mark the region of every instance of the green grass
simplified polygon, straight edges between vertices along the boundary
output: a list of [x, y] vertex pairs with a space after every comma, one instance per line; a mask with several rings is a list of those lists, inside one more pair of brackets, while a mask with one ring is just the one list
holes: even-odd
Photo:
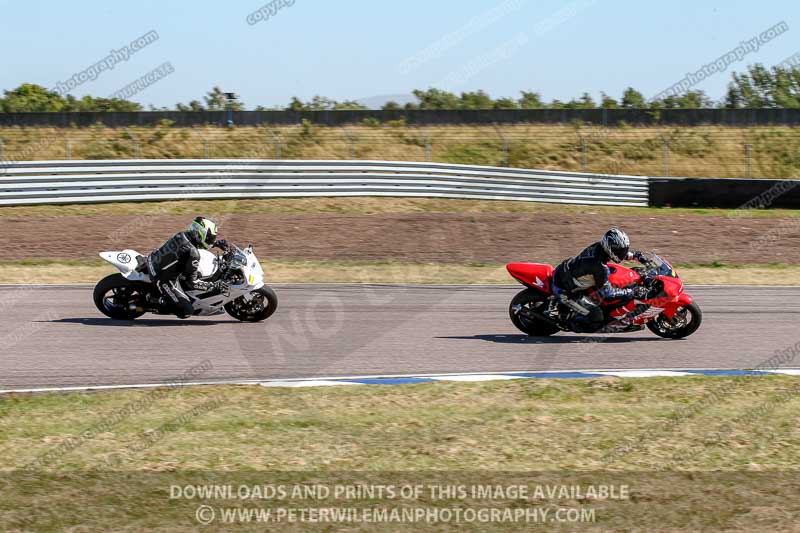
[[[242, 386], [182, 388], [73, 394], [5, 395], [0, 400], [0, 463], [5, 471], [23, 467], [127, 405], [143, 402], [144, 407], [84, 441], [81, 445], [35, 465], [39, 471], [80, 471], [111, 466], [121, 470], [158, 470], [168, 463], [176, 469], [311, 471], [373, 470], [377, 471], [459, 470], [471, 465], [494, 471], [541, 470], [654, 470], [698, 444], [711, 442], [714, 433], [746, 410], [787, 391], [793, 394], [753, 423], [737, 425], [730, 430], [730, 441], [719, 442], [675, 467], [680, 470], [776, 470], [796, 468], [800, 431], [794, 423], [800, 380], [785, 376], [717, 378], [699, 377], [678, 378], [553, 380], [521, 380], [472, 384], [439, 383], [393, 387], [363, 386], [305, 389], [268, 389]], [[675, 412], [715, 390], [734, 391], [669, 430], [661, 427]], [[202, 405], [209, 407], [150, 447], [141, 447], [139, 439], [182, 414]], [[656, 428], [651, 441], [640, 443], [626, 454], [607, 461], [606, 455], [619, 444], [632, 442], [648, 428]], [[395, 447], [398, 438], [407, 446]]]
[[[193, 484], [269, 485], [320, 484], [442, 485], [446, 484], [541, 485], [628, 485], [631, 498], [617, 501], [563, 499], [538, 503], [596, 510], [597, 528], [608, 529], [710, 529], [779, 530], [793, 527], [800, 507], [794, 496], [800, 487], [797, 458], [800, 434], [796, 421], [798, 378], [785, 376], [733, 377], [699, 377], [677, 378], [554, 380], [517, 380], [504, 382], [283, 389], [238, 386], [105, 392], [86, 394], [13, 395], [0, 397], [0, 468], [5, 471], [0, 512], [1, 530], [57, 530], [81, 526], [88, 530], [192, 530], [196, 506], [256, 507], [387, 506], [526, 508], [533, 503], [504, 497], [493, 501], [474, 498], [438, 500], [427, 495], [405, 500], [376, 496], [364, 499], [203, 500], [169, 499], [170, 486]], [[683, 418], [676, 415], [714, 393], [721, 398]], [[471, 531], [503, 529], [501, 524], [461, 524]], [[756, 419], [741, 416], [767, 404]], [[459, 524], [446, 524], [435, 529], [457, 529]], [[33, 463], [36, 467], [26, 473], [17, 470]], [[355, 526], [354, 530], [374, 530], [374, 526]], [[610, 451], [626, 449], [609, 459]]]

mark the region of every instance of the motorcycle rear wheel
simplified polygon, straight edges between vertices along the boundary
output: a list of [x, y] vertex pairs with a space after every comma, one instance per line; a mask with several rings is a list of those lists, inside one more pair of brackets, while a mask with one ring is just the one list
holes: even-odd
[[145, 314], [145, 311], [136, 311], [129, 308], [133, 295], [140, 293], [140, 289], [137, 283], [130, 281], [120, 274], [112, 274], [102, 279], [95, 287], [93, 293], [93, 300], [98, 310], [108, 317], [117, 320], [133, 320]]
[[662, 314], [646, 324], [649, 330], [660, 337], [670, 339], [679, 339], [684, 338], [692, 334], [699, 328], [702, 322], [702, 313], [698, 305], [694, 302], [686, 306], [678, 308], [672, 320], [668, 319]]
[[224, 309], [229, 315], [238, 320], [246, 322], [259, 322], [267, 319], [277, 310], [278, 302], [278, 297], [274, 290], [267, 285], [253, 292], [253, 298], [248, 302], [242, 296], [224, 305]]
[[512, 322], [516, 328], [530, 336], [549, 336], [561, 330], [556, 325], [546, 322], [530, 315], [527, 311], [534, 310], [541, 312], [545, 311], [548, 306], [548, 297], [544, 294], [534, 289], [528, 288], [518, 293], [512, 300], [509, 307], [509, 315]]

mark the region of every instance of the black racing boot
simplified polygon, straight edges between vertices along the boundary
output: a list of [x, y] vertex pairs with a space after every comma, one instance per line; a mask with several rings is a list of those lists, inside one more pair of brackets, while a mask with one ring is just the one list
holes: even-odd
[[549, 298], [549, 304], [548, 308], [544, 311], [544, 315], [552, 319], [556, 319], [559, 314], [558, 310], [558, 306], [561, 301], [561, 295], [558, 296], [552, 295]]

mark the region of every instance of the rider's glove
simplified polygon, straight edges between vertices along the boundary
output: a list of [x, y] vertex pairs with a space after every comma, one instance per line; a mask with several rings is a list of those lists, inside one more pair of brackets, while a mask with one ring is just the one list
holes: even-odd
[[637, 286], [632, 289], [632, 298], [641, 300], [645, 298], [649, 292], [648, 288], [640, 285]]
[[212, 246], [215, 247], [219, 248], [223, 250], [227, 250], [228, 248], [228, 244], [226, 240], [224, 239], [218, 239], [220, 240], [216, 240]]
[[227, 293], [229, 290], [229, 285], [226, 281], [222, 280], [218, 281], [214, 283], [214, 288], [221, 293]]
[[632, 253], [629, 253], [629, 257], [643, 264], [646, 263], [647, 259], [644, 253], [640, 251], [636, 251]]

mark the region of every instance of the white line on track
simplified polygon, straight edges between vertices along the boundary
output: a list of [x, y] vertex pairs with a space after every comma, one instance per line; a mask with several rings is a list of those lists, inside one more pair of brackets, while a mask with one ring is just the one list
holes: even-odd
[[[238, 380], [196, 381], [179, 383], [169, 382], [161, 383], [49, 387], [0, 390], [0, 394], [27, 393], [103, 391], [109, 390], [163, 388], [224, 385], [258, 385], [269, 382], [286, 384], [284, 387], [294, 383], [309, 382], [318, 382], [326, 384], [337, 381], [374, 379], [423, 378], [446, 381], [486, 381], [496, 376], [500, 379], [509, 379], [501, 376], [508, 376], [512, 374], [559, 374], [570, 373], [603, 374], [611, 376], [618, 374], [628, 377], [699, 375], [692, 372], [713, 371], [726, 371], [749, 370], [738, 368], [683, 368], [628, 369], [532, 370], [514, 370], [506, 371], [417, 374], [386, 374], [351, 376], [310, 377], [300, 378], [273, 378]], [[796, 368], [772, 369], [758, 372], [792, 375], [800, 375], [800, 369]]]

